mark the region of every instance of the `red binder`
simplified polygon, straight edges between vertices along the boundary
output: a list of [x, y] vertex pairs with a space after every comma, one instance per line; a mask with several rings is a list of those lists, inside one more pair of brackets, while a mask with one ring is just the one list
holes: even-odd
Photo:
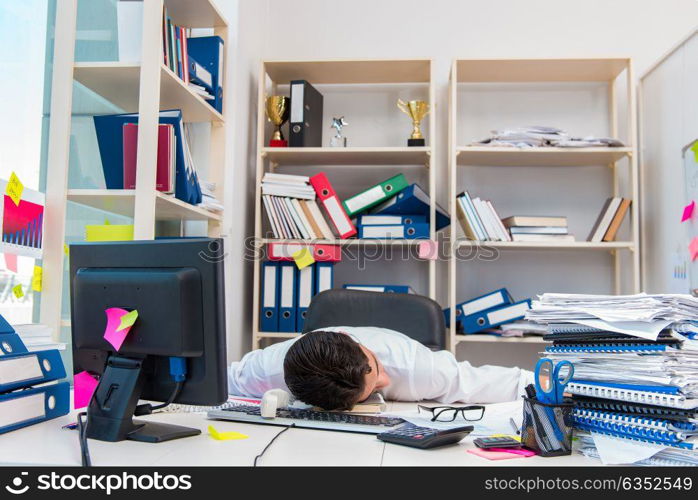
[[[161, 192], [174, 193], [174, 171], [175, 167], [174, 136], [174, 130], [172, 124], [160, 124], [158, 130], [158, 147], [157, 160], [156, 189]], [[138, 124], [134, 123], [125, 123], [123, 127], [123, 183], [124, 189], [135, 189], [136, 181], [136, 168]]]
[[310, 245], [294, 243], [269, 243], [267, 249], [267, 254], [268, 260], [275, 261], [292, 261], [294, 253], [306, 247], [312, 250], [314, 260], [318, 262], [337, 262], [341, 261], [341, 247], [337, 245]]
[[356, 235], [357, 231], [343, 207], [331, 184], [324, 173], [318, 173], [310, 178], [310, 183], [313, 187], [318, 197], [322, 202], [324, 208], [334, 226], [341, 239], [345, 239], [350, 237]]

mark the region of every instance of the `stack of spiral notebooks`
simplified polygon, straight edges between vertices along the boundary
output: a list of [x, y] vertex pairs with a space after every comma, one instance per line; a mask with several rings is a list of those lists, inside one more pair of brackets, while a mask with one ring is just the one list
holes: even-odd
[[574, 402], [573, 421], [581, 440], [580, 451], [589, 456], [599, 456], [592, 437], [594, 433], [605, 434], [616, 438], [665, 445], [666, 448], [645, 461], [644, 465], [698, 465], [698, 350], [693, 349], [693, 343], [671, 328], [663, 330], [655, 341], [573, 323], [550, 323], [544, 339], [552, 341], [553, 345], [546, 348], [545, 356], [557, 361], [566, 360], [573, 363], [575, 371], [573, 380], [567, 385], [566, 392], [572, 393]]

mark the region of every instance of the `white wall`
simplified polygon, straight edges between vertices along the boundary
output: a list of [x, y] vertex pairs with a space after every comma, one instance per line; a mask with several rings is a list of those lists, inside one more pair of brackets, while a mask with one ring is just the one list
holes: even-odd
[[[453, 58], [520, 57], [568, 57], [629, 56], [634, 58], [636, 74], [640, 74], [692, 27], [698, 13], [698, 3], [693, 0], [592, 0], [582, 1], [560, 0], [477, 0], [433, 0], [429, 2], [410, 0], [240, 0], [240, 42], [235, 60], [236, 81], [253, 84], [260, 59], [394, 58], [426, 57], [434, 59], [437, 89], [438, 202], [446, 206], [446, 181], [447, 85], [450, 66]], [[254, 157], [253, 125], [255, 120], [253, 87], [241, 89], [234, 89], [236, 102], [235, 152], [233, 189], [234, 235], [252, 234], [252, 173]], [[234, 338], [231, 352], [237, 354], [249, 346], [251, 265], [238, 263], [236, 250], [234, 269], [240, 274], [230, 275], [235, 322], [230, 322]], [[571, 291], [580, 275], [573, 265], [579, 257], [603, 269], [609, 259], [603, 256], [579, 255], [568, 260], [563, 256], [553, 258], [555, 272], [550, 287], [563, 282]], [[492, 348], [469, 346], [467, 358], [477, 361], [510, 363], [530, 361], [537, 348], [521, 346], [520, 356], [510, 353], [506, 360]], [[570, 220], [579, 225], [578, 239], [585, 239], [584, 228], [602, 206], [600, 201], [591, 206], [570, 207]], [[509, 285], [518, 296], [533, 289], [540, 277], [525, 273], [512, 279]], [[590, 117], [576, 130], [580, 133], [604, 133], [590, 129], [599, 117]], [[346, 136], [358, 140], [365, 132], [352, 127], [350, 118]], [[446, 290], [445, 266], [440, 266], [436, 286]], [[354, 100], [345, 103], [345, 115], [357, 111]], [[504, 199], [504, 190], [484, 194], [494, 199]], [[572, 109], [562, 125], [570, 127], [576, 112]], [[410, 269], [400, 264], [400, 275], [409, 274]], [[491, 272], [482, 269], [477, 276], [487, 278]], [[334, 99], [333, 104], [339, 111], [342, 107], [341, 100]], [[525, 263], [539, 257], [524, 255]], [[594, 106], [603, 107], [603, 100], [595, 102]], [[391, 132], [375, 130], [379, 134], [395, 134]], [[470, 292], [468, 288], [459, 290], [464, 295]], [[583, 180], [583, 173], [574, 180]], [[603, 176], [603, 171], [592, 175]]]

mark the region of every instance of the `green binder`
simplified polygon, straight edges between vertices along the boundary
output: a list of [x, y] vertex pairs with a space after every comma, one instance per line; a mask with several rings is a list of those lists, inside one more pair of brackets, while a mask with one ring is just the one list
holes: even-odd
[[407, 180], [403, 174], [399, 174], [391, 178], [359, 193], [345, 200], [343, 205], [349, 217], [352, 217], [373, 207], [393, 197], [408, 186]]

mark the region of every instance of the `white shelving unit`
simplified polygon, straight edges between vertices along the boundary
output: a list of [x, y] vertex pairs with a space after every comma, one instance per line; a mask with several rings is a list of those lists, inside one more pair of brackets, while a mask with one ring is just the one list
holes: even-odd
[[[540, 251], [542, 259], [549, 250], [603, 251], [610, 252], [614, 259], [613, 278], [615, 293], [621, 293], [621, 270], [620, 251], [628, 251], [631, 255], [632, 293], [640, 290], [639, 221], [639, 186], [635, 136], [636, 124], [632, 64], [629, 58], [591, 58], [587, 59], [517, 59], [455, 60], [452, 65], [449, 86], [449, 135], [448, 139], [449, 157], [449, 207], [451, 215], [450, 238], [452, 249], [467, 247], [485, 247], [499, 251], [510, 252], [519, 250]], [[627, 158], [627, 176], [629, 188], [624, 195], [632, 199], [630, 215], [630, 240], [596, 243], [584, 241], [566, 242], [482, 242], [459, 239], [456, 200], [458, 189], [458, 172], [469, 167], [518, 167], [580, 168], [603, 165], [609, 166], [612, 170], [614, 197], [620, 194], [620, 173], [617, 163]], [[608, 106], [607, 120], [609, 135], [618, 137], [618, 107], [616, 87], [624, 86], [626, 94], [626, 148], [517, 148], [470, 146], [459, 144], [458, 126], [458, 86], [465, 83], [490, 84], [543, 84], [572, 82], [602, 82], [607, 86]], [[454, 354], [459, 342], [487, 342], [538, 343], [539, 338], [500, 338], [487, 335], [457, 335], [455, 325], [456, 285], [459, 279], [464, 279], [452, 250], [449, 260], [448, 304], [451, 311], [449, 345]], [[468, 186], [479, 191], [483, 185]]]
[[[400, 166], [407, 169], [428, 169], [428, 192], [431, 200], [435, 200], [435, 159], [434, 148], [436, 133], [435, 108], [435, 95], [432, 60], [427, 59], [408, 59], [404, 60], [336, 60], [314, 61], [262, 61], [259, 80], [257, 136], [258, 140], [255, 219], [255, 240], [264, 245], [274, 242], [303, 242], [303, 240], [272, 239], [263, 231], [263, 210], [261, 194], [261, 181], [265, 172], [273, 171], [279, 167], [290, 167], [288, 173], [304, 175], [303, 167], [321, 166], [331, 175], [337, 169], [350, 169], [371, 166]], [[264, 108], [265, 97], [275, 93], [278, 86], [287, 84], [293, 79], [304, 79], [315, 85], [374, 85], [389, 84], [410, 86], [417, 85], [428, 87], [424, 97], [432, 107], [431, 112], [422, 123], [428, 123], [427, 145], [423, 147], [357, 147], [335, 148], [331, 147], [283, 148], [267, 147], [269, 135]], [[295, 337], [298, 333], [264, 332], [259, 329], [260, 284], [260, 256], [254, 266], [253, 311], [253, 348], [258, 348], [262, 339], [282, 339]], [[417, 246], [421, 240], [383, 240], [350, 238], [352, 239], [314, 240], [313, 243], [339, 245], [343, 247], [394, 246]], [[428, 296], [435, 298], [435, 261], [431, 260], [424, 263], [428, 268]], [[430, 239], [435, 240], [435, 211], [432, 203], [430, 218]], [[406, 127], [409, 123], [396, 107], [396, 126]]]
[[[49, 159], [47, 189], [47, 213], [44, 244], [44, 281], [41, 305], [41, 322], [50, 326], [57, 332], [66, 322], [61, 320], [62, 281], [63, 277], [66, 202], [70, 201], [134, 219], [134, 239], [139, 240], [154, 239], [157, 221], [203, 221], [207, 223], [207, 235], [218, 237], [224, 216], [189, 204], [155, 190], [158, 111], [166, 109], [181, 109], [184, 123], [211, 123], [209, 161], [206, 179], [216, 184], [215, 196], [220, 200], [224, 199], [225, 153], [225, 112], [221, 114], [192, 90], [163, 63], [162, 19], [165, 6], [174, 24], [191, 28], [208, 28], [223, 39], [227, 51], [228, 23], [211, 0], [192, 1], [184, 0], [150, 0], [143, 2], [143, 23], [141, 63], [105, 62], [74, 62], [74, 53], [77, 7], [76, 0], [62, 2], [57, 15], [49, 145]], [[136, 190], [86, 189], [70, 189], [68, 185], [68, 155], [73, 83], [74, 79], [126, 112], [139, 112]], [[227, 109], [230, 101], [224, 98], [224, 105]]]

